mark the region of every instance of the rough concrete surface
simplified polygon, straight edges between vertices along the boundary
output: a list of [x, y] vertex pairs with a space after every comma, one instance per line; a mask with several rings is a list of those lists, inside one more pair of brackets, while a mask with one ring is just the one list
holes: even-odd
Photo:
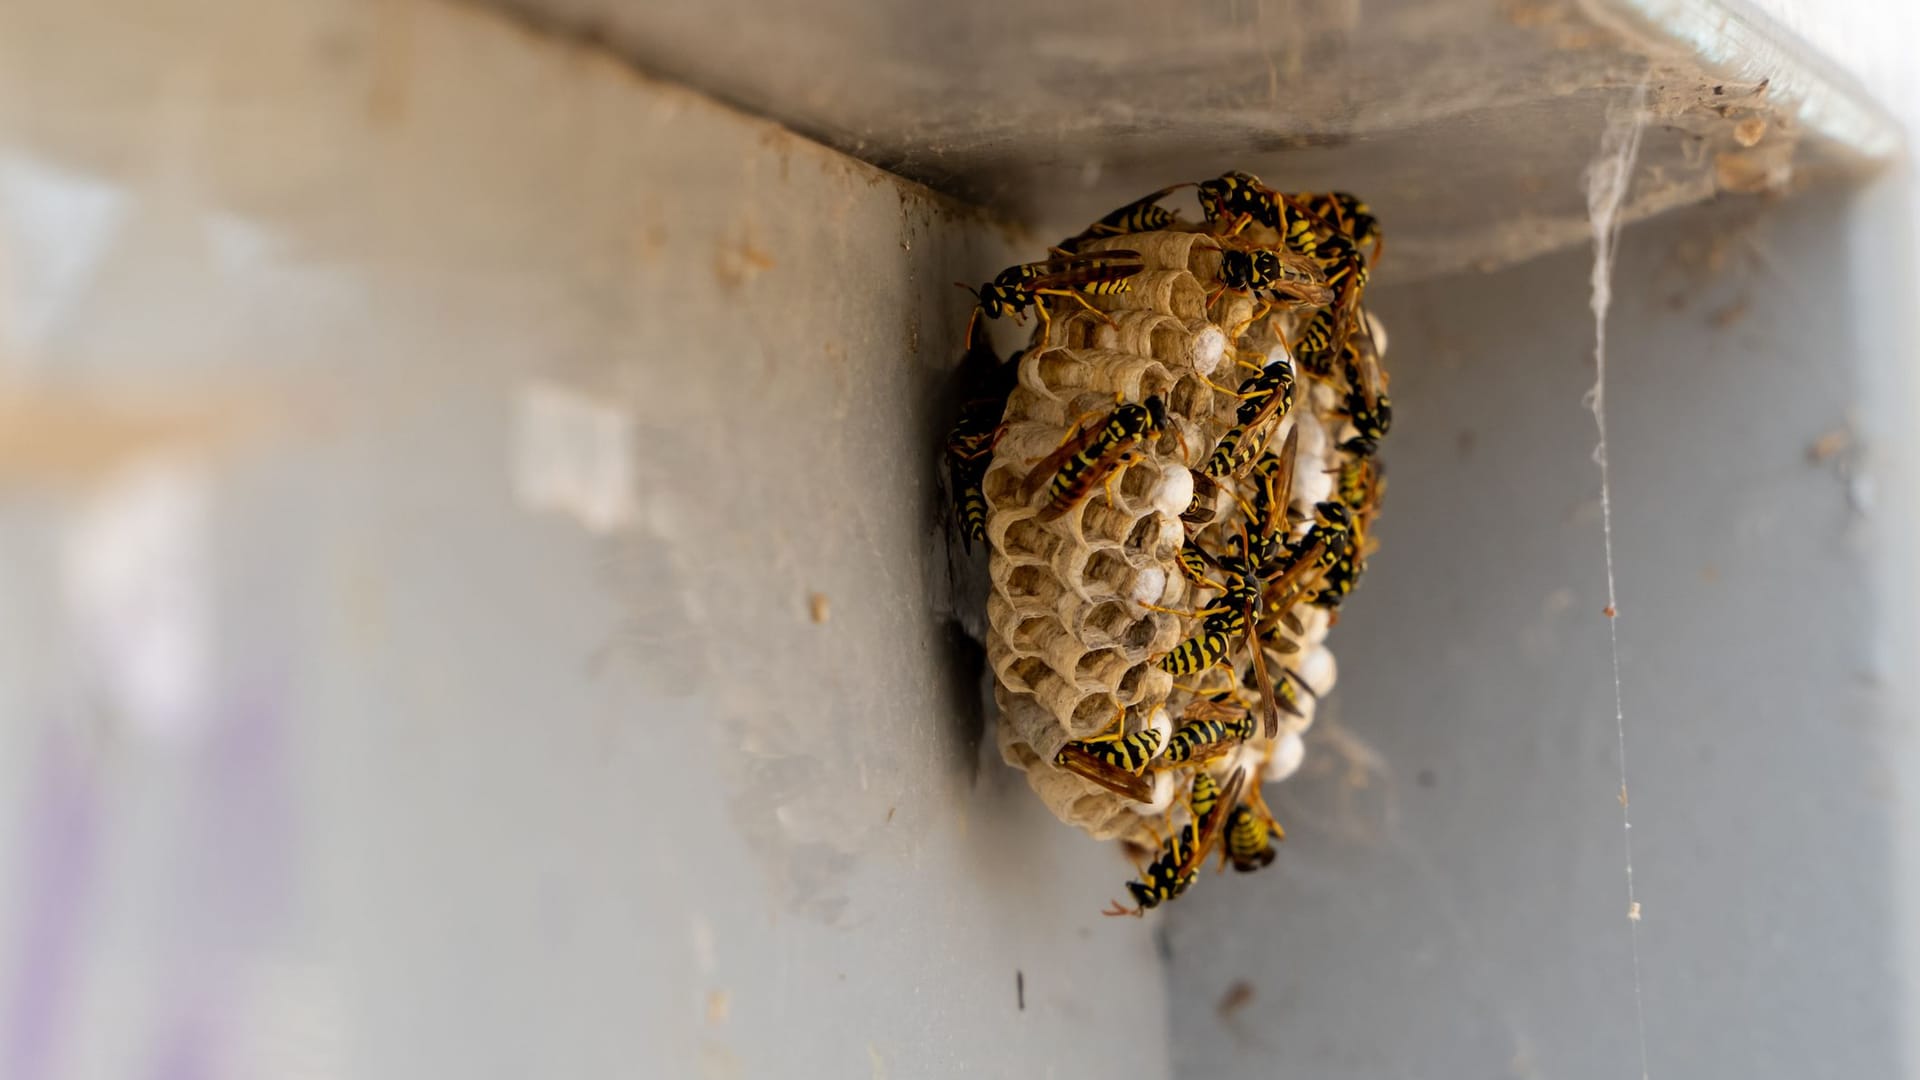
[[[1632, 1076], [1638, 1068], [1594, 467], [1585, 256], [1409, 283], [1501, 203], [1495, 180], [1551, 200], [1555, 244], [1579, 238], [1580, 176], [1602, 117], [1642, 68], [1497, 68], [1523, 40], [1602, 52], [1566, 5], [1379, 4], [1387, 53], [1375, 58], [1354, 4], [1253, 5], [1179, 24], [1185, 65], [1243, 71], [1220, 142], [1182, 148], [1182, 165], [1284, 164], [1303, 185], [1374, 174], [1392, 239], [1373, 301], [1393, 331], [1395, 422], [1381, 552], [1334, 635], [1343, 670], [1302, 778], [1274, 793], [1291, 838], [1266, 874], [1206, 882], [1162, 924], [1099, 918], [1127, 868], [1055, 821], [981, 745], [980, 656], [955, 626], [980, 600], [941, 537], [936, 463], [964, 306], [955, 289], [1036, 248], [940, 196], [482, 8], [405, 0], [52, 0], [0, 6], [0, 969], [0, 1074], [11, 1076], [703, 1077]], [[1910, 1067], [1914, 911], [1913, 506], [1910, 196], [1745, 203], [1628, 230], [1617, 285], [1611, 390], [1621, 639], [1648, 1051], [1655, 1077], [1890, 1076]], [[980, 170], [1017, 160], [1091, 180], [1058, 215], [1010, 190], [985, 193], [1035, 227], [1130, 191], [1165, 151], [1132, 140], [1165, 120], [1112, 100], [1077, 129], [1061, 86], [973, 144]], [[989, 31], [916, 6], [910, 36], [1011, 80], [1100, 59], [1082, 24], [1036, 7]], [[1329, 55], [1365, 83], [1352, 138], [1250, 139], [1293, 126], [1267, 96], [1327, 94], [1308, 62]], [[827, 87], [906, 87], [888, 107], [921, 110], [951, 75], [913, 52], [815, 64]], [[719, 11], [702, 30], [814, 48], [804, 17], [757, 26]], [[1639, 209], [1680, 174], [1652, 175], [1690, 136], [1653, 130]], [[1485, 79], [1422, 92], [1424, 44]], [[1263, 28], [1244, 52], [1207, 53], [1239, 19]]]
[[[1393, 328], [1395, 431], [1384, 451], [1390, 483], [1374, 565], [1334, 633], [1343, 679], [1310, 741], [1307, 772], [1272, 801], [1290, 836], [1269, 873], [1200, 890], [1170, 916], [1176, 1074], [1183, 1077], [1641, 1076], [1629, 940], [1594, 427], [1582, 400], [1593, 380], [1587, 253], [1569, 253], [1497, 275], [1379, 289], [1373, 304]], [[1906, 1075], [1895, 945], [1906, 932], [1894, 818], [1896, 753], [1911, 753], [1911, 700], [1889, 684], [1885, 665], [1907, 662], [1874, 613], [1888, 507], [1872, 502], [1873, 476], [1898, 468], [1859, 419], [1867, 384], [1902, 355], [1891, 337], [1866, 335], [1848, 298], [1874, 295], [1874, 282], [1851, 272], [1851, 200], [1831, 195], [1764, 212], [1751, 205], [1625, 231], [1610, 327], [1609, 410], [1621, 661], [1648, 1059], [1654, 1076], [1701, 1078]], [[1241, 980], [1255, 996], [1223, 1017], [1214, 1006]]]
[[0, 9], [0, 165], [5, 399], [11, 415], [71, 421], [0, 445], [1, 687], [0, 970], [10, 982], [0, 1046], [7, 1076], [119, 1076], [196, 1066], [238, 1076], [1165, 1076], [1165, 1010], [1149, 925], [1099, 917], [1128, 867], [1048, 816], [1014, 774], [982, 765], [979, 660], [950, 626], [935, 467], [965, 305], [952, 280], [984, 277], [1011, 257], [998, 228], [906, 182], [482, 11], [435, 4], [95, 2]]
[[1846, 75], [1835, 73], [1739, 0], [1261, 0], [1193, 5], [1131, 0], [941, 4], [904, 0], [491, 0], [540, 26], [602, 39], [640, 65], [782, 121], [850, 154], [1030, 224], [1040, 236], [1065, 236], [1115, 206], [1166, 185], [1246, 168], [1289, 191], [1347, 187], [1363, 194], [1390, 224], [1389, 264], [1401, 279], [1499, 266], [1586, 240], [1581, 174], [1610, 107], [1618, 108], [1645, 78], [1655, 120], [1642, 147], [1643, 180], [1622, 213], [1630, 221], [1727, 192], [1781, 191], [1892, 150], [1895, 128]]

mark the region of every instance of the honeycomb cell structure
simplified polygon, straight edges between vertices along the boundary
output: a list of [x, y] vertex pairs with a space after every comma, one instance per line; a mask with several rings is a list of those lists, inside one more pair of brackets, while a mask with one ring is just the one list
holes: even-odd
[[[1256, 696], [1251, 634], [1241, 636], [1222, 664], [1178, 679], [1160, 661], [1206, 626], [1224, 587], [1219, 569], [1197, 581], [1176, 558], [1188, 546], [1214, 560], [1232, 551], [1252, 505], [1243, 476], [1203, 476], [1206, 458], [1239, 419], [1242, 387], [1270, 364], [1291, 364], [1295, 377], [1292, 406], [1249, 431], [1259, 452], [1273, 452], [1298, 432], [1285, 539], [1298, 544], [1315, 521], [1315, 505], [1338, 497], [1336, 476], [1353, 455], [1340, 448], [1353, 432], [1346, 410], [1354, 387], [1338, 373], [1316, 377], [1303, 370], [1285, 343], [1314, 313], [1225, 288], [1219, 276], [1225, 245], [1281, 244], [1279, 235], [1255, 223], [1226, 238], [1220, 228], [1177, 224], [1161, 231], [1105, 236], [1082, 245], [1082, 252], [1136, 252], [1144, 266], [1123, 291], [1052, 304], [1019, 362], [1002, 429], [983, 478], [990, 576], [988, 659], [996, 677], [1000, 749], [1057, 817], [1100, 838], [1122, 838], [1149, 848], [1183, 812], [1179, 804], [1197, 768], [1221, 778], [1243, 769], [1253, 782], [1281, 779], [1299, 765], [1302, 735], [1337, 674], [1325, 642], [1335, 608], [1291, 597], [1258, 640], [1284, 714], [1273, 738], [1259, 730], [1194, 766], [1150, 769], [1145, 800], [1132, 799], [1055, 764], [1064, 744], [1157, 728], [1162, 749], [1185, 719], [1225, 700], [1265, 710]], [[1060, 515], [1050, 517], [1037, 465], [1098, 428], [1120, 403], [1164, 402], [1168, 424], [1140, 446], [1133, 459]], [[1384, 331], [1369, 320], [1365, 348], [1384, 350]]]

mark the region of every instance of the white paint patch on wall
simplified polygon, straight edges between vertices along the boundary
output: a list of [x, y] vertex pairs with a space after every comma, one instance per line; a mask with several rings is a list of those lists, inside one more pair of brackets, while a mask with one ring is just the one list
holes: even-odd
[[569, 388], [546, 382], [529, 382], [519, 390], [512, 445], [512, 475], [516, 499], [529, 510], [564, 512], [593, 532], [605, 534], [631, 523], [637, 515], [633, 420], [622, 410]]
[[63, 315], [79, 297], [85, 296], [128, 210], [126, 193], [116, 185], [19, 154], [0, 155], [0, 337], [16, 363], [34, 356], [58, 329]]
[[213, 666], [208, 562], [210, 487], [205, 465], [192, 458], [146, 457], [118, 472], [81, 506], [67, 530], [60, 553], [64, 600], [87, 707], [103, 704], [133, 733], [176, 742], [194, 737], [208, 728], [208, 688]]

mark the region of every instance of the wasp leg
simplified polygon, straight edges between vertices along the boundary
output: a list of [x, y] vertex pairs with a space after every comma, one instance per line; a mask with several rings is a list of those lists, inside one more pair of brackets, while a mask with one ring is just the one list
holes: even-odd
[[1099, 734], [1075, 741], [1082, 743], [1097, 743], [1117, 741], [1124, 736], [1124, 728], [1125, 706], [1116, 706], [1116, 712], [1112, 721]]
[[1110, 314], [1093, 305], [1081, 293], [1071, 290], [1061, 289], [1059, 290], [1036, 290], [1037, 295], [1050, 295], [1063, 296], [1074, 300], [1087, 310], [1104, 321], [1108, 326], [1117, 327], [1117, 323]]
[[1229, 333], [1229, 340], [1237, 340], [1249, 329], [1272, 312], [1274, 305], [1263, 300], [1260, 305], [1250, 317]]
[[1187, 618], [1202, 618], [1227, 611], [1226, 607], [1212, 606], [1191, 611], [1184, 611], [1161, 606], [1142, 601], [1136, 601], [1142, 608]]

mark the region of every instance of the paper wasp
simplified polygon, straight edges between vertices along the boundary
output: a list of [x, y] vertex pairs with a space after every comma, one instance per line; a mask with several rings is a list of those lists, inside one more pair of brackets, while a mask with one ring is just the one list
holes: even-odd
[[1339, 191], [1321, 193], [1301, 193], [1291, 196], [1294, 200], [1328, 223], [1356, 246], [1372, 245], [1371, 262], [1377, 266], [1384, 247], [1384, 237], [1377, 220], [1366, 203], [1351, 193]]
[[1132, 278], [1146, 269], [1137, 251], [1118, 249], [1081, 254], [1071, 254], [1009, 267], [975, 291], [964, 283], [955, 283], [975, 296], [977, 305], [966, 332], [971, 339], [973, 322], [983, 315], [990, 319], [1010, 314], [1016, 317], [1028, 307], [1035, 307], [1044, 323], [1051, 323], [1044, 301], [1048, 297], [1065, 297], [1075, 301], [1110, 324], [1114, 321], [1085, 298], [1089, 295], [1113, 295], [1128, 290]]
[[[1281, 711], [1295, 717], [1304, 717], [1300, 696], [1302, 692], [1317, 701], [1319, 695], [1296, 670], [1282, 665], [1280, 672], [1282, 677], [1274, 682], [1278, 705]], [[1242, 681], [1242, 686], [1248, 689], [1254, 689], [1258, 679], [1257, 673], [1250, 671]], [[1280, 612], [1283, 618], [1291, 619], [1290, 612]]]
[[1373, 545], [1369, 532], [1384, 489], [1384, 480], [1377, 462], [1370, 458], [1356, 456], [1341, 464], [1336, 482], [1336, 492], [1341, 501], [1353, 510], [1353, 524], [1346, 550], [1325, 573], [1318, 591], [1311, 601], [1314, 605], [1335, 611], [1356, 585], [1366, 568], [1366, 561]]
[[1369, 274], [1365, 259], [1346, 237], [1334, 236], [1322, 241], [1317, 255], [1333, 298], [1299, 333], [1292, 344], [1303, 365], [1314, 374], [1323, 377], [1331, 373], [1334, 352], [1346, 343], [1351, 334]]
[[1189, 541], [1176, 555], [1176, 563], [1183, 575], [1196, 586], [1224, 592], [1226, 587], [1210, 577], [1212, 566], [1212, 557]]
[[1277, 231], [1291, 252], [1311, 258], [1316, 256], [1318, 246], [1315, 225], [1323, 232], [1331, 232], [1333, 227], [1295, 200], [1268, 187], [1252, 174], [1234, 171], [1198, 184], [1198, 196], [1203, 212], [1210, 223], [1231, 222], [1227, 235], [1237, 234], [1251, 220]]
[[1209, 222], [1252, 220], [1267, 223], [1265, 219], [1271, 215], [1271, 191], [1256, 177], [1243, 171], [1231, 171], [1198, 184], [1197, 196], [1204, 215]]
[[1237, 872], [1252, 872], [1270, 865], [1275, 857], [1273, 841], [1286, 839], [1284, 832], [1263, 806], [1254, 806], [1258, 801], [1257, 789], [1247, 800], [1236, 803], [1228, 812], [1225, 827], [1225, 857]]
[[1353, 513], [1345, 504], [1333, 500], [1316, 503], [1314, 522], [1303, 536], [1289, 544], [1281, 564], [1271, 569], [1264, 593], [1270, 604], [1285, 604], [1293, 594], [1294, 588], [1303, 584], [1317, 573], [1331, 569], [1348, 551], [1352, 539]]
[[1113, 733], [1066, 743], [1056, 754], [1055, 765], [1132, 801], [1147, 802], [1152, 799], [1152, 785], [1143, 774], [1160, 745], [1162, 737], [1159, 729], [1147, 727], [1130, 734], [1124, 734], [1125, 710], [1116, 717]]
[[1111, 412], [1100, 426], [1092, 426], [1076, 423], [1060, 447], [1033, 467], [1023, 485], [1022, 498], [1030, 499], [1044, 486], [1047, 500], [1038, 516], [1043, 521], [1055, 520], [1083, 500], [1096, 484], [1110, 481], [1127, 465], [1140, 458], [1139, 445], [1168, 428], [1169, 422], [1163, 399], [1157, 396], [1150, 396], [1142, 403], [1123, 403]]
[[1255, 436], [1255, 430], [1272, 418], [1285, 415], [1292, 407], [1296, 375], [1290, 359], [1282, 351], [1237, 391], [1226, 391], [1224, 387], [1214, 386], [1241, 399], [1236, 412], [1235, 425], [1223, 434], [1200, 471], [1214, 480], [1237, 476], [1258, 457], [1266, 438]]
[[1200, 865], [1224, 833], [1229, 808], [1237, 803], [1240, 791], [1246, 780], [1246, 771], [1241, 768], [1222, 786], [1204, 772], [1196, 774], [1189, 798], [1191, 820], [1165, 845], [1158, 857], [1141, 872], [1140, 879], [1127, 882], [1126, 887], [1137, 905], [1129, 910], [1116, 902], [1102, 913], [1111, 916], [1141, 916], [1144, 912], [1181, 895], [1196, 879]]
[[1256, 459], [1265, 440], [1263, 432], [1256, 434], [1249, 425], [1236, 425], [1223, 434], [1201, 469], [1202, 475], [1214, 480], [1235, 477]]
[[[1267, 248], [1242, 248], [1227, 246], [1223, 247], [1219, 274], [1222, 291], [1233, 291], [1250, 296], [1269, 305], [1286, 302], [1310, 304], [1326, 304], [1333, 295], [1316, 260]], [[1209, 305], [1219, 297], [1217, 292], [1208, 298]]]
[[1291, 429], [1279, 455], [1267, 454], [1260, 458], [1247, 478], [1255, 485], [1253, 501], [1245, 506], [1247, 528], [1243, 535], [1230, 542], [1228, 553], [1219, 561], [1232, 573], [1259, 574], [1285, 544], [1289, 529], [1288, 509], [1298, 454], [1299, 428]]
[[[1264, 733], [1270, 738], [1277, 733], [1279, 720], [1277, 701], [1268, 673], [1263, 652], [1251, 635], [1262, 601], [1262, 589], [1260, 579], [1250, 574], [1230, 575], [1226, 592], [1209, 606], [1194, 612], [1170, 612], [1176, 614], [1197, 616], [1203, 619], [1200, 632], [1178, 644], [1158, 661], [1159, 668], [1175, 676], [1195, 675], [1207, 671], [1225, 659], [1236, 639], [1247, 638], [1265, 715]], [[1142, 605], [1155, 610], [1170, 610], [1151, 605]]]
[[[1254, 735], [1256, 729], [1250, 714], [1246, 709], [1215, 702], [1205, 710], [1208, 714], [1188, 721], [1175, 730], [1162, 757], [1168, 764], [1178, 764], [1206, 757], [1208, 748], [1244, 741]], [[1186, 716], [1192, 716], [1197, 709], [1191, 705]]]
[[1017, 377], [1017, 355], [1003, 363], [993, 349], [983, 327], [977, 324], [969, 326], [969, 345], [961, 364], [962, 375], [968, 376], [977, 395], [966, 401], [946, 443], [950, 487], [964, 543], [969, 550], [975, 541], [984, 541], [988, 507], [981, 485], [1004, 426], [1002, 422], [1006, 404]]
[[1354, 426], [1355, 434], [1339, 446], [1340, 450], [1363, 456], [1372, 456], [1390, 429], [1392, 421], [1392, 408], [1384, 387], [1384, 377], [1379, 366], [1379, 354], [1373, 338], [1372, 321], [1362, 312], [1359, 317], [1367, 333], [1352, 336], [1342, 351], [1343, 374], [1347, 382], [1344, 404], [1346, 418]]
[[1082, 245], [1091, 240], [1106, 236], [1163, 230], [1177, 220], [1177, 214], [1158, 205], [1160, 199], [1189, 184], [1181, 183], [1163, 188], [1109, 212], [1084, 230], [1057, 245], [1058, 250], [1071, 254], [1077, 252]]

